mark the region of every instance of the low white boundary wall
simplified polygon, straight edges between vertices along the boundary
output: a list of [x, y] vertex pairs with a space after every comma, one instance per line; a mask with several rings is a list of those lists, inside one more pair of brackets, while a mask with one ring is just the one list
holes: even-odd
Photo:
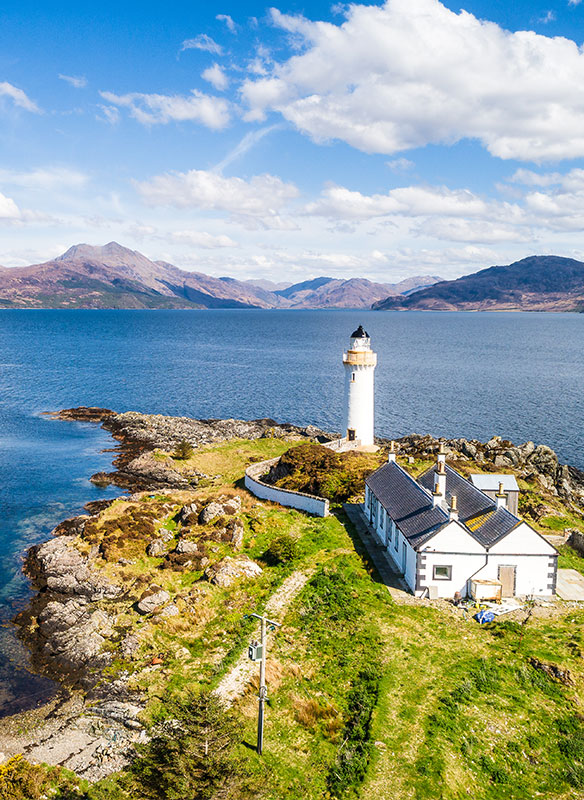
[[250, 465], [245, 471], [245, 486], [251, 493], [260, 498], [278, 503], [284, 506], [298, 509], [320, 517], [326, 517], [329, 512], [329, 500], [304, 493], [275, 487], [262, 481], [261, 476], [266, 474], [272, 466], [280, 460], [279, 457]]

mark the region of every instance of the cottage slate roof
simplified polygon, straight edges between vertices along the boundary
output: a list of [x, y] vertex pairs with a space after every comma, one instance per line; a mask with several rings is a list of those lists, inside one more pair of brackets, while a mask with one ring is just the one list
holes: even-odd
[[448, 515], [441, 507], [433, 507], [431, 495], [396, 462], [388, 462], [367, 478], [366, 483], [413, 547], [418, 547], [449, 519]]
[[518, 518], [505, 508], [499, 508], [492, 513], [487, 515], [487, 519], [475, 530], [471, 530], [472, 535], [485, 547], [489, 548], [508, 533], [520, 523], [520, 519]]
[[[482, 514], [489, 510], [493, 509], [497, 506], [492, 499], [487, 496], [461, 475], [446, 464], [446, 500], [449, 506], [453, 494], [457, 497], [459, 513], [459, 519], [464, 522]], [[430, 492], [434, 490], [435, 472], [435, 467], [433, 466], [418, 479], [419, 483]]]
[[[416, 481], [408, 472], [395, 462], [388, 462], [369, 477], [366, 483], [415, 550], [432, 537], [437, 530], [449, 521], [449, 515], [441, 506], [433, 507], [431, 493], [434, 487], [435, 466], [433, 466]], [[487, 549], [510, 532], [521, 520], [505, 508], [496, 509], [496, 503], [451, 467], [446, 464], [446, 500], [449, 506], [452, 496], [456, 495], [458, 502], [459, 520], [479, 543]]]

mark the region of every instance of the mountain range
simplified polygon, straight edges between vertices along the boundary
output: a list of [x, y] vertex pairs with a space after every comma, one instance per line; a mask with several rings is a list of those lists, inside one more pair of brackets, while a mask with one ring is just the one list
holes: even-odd
[[104, 246], [76, 245], [57, 258], [40, 264], [15, 268], [0, 267], [0, 308], [343, 308], [366, 308], [388, 296], [403, 295], [442, 280], [438, 277], [422, 276], [409, 278], [396, 284], [376, 283], [363, 278], [340, 279], [321, 277], [291, 285], [263, 280], [239, 280], [228, 277], [215, 278], [203, 273], [186, 271], [164, 261], [152, 261], [140, 253], [126, 248], [114, 241]]
[[372, 305], [375, 310], [501, 311], [528, 310], [533, 311], [584, 311], [584, 263], [573, 259], [554, 256], [531, 256], [507, 266], [494, 266], [452, 281], [442, 281], [406, 297], [391, 296]]

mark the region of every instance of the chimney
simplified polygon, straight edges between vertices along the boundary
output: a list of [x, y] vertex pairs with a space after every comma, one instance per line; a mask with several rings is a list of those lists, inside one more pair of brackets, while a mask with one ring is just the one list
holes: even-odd
[[445, 500], [446, 492], [446, 475], [444, 463], [438, 462], [435, 474], [435, 478], [433, 496], [433, 507], [440, 505], [442, 505]]
[[438, 461], [436, 468], [435, 477], [435, 491], [440, 494], [444, 499], [446, 496], [446, 476], [445, 461]]
[[495, 497], [496, 497], [496, 503], [497, 509], [502, 508], [507, 508], [507, 495], [504, 491], [504, 487], [502, 482], [499, 483], [499, 488], [498, 492]]
[[439, 442], [439, 448], [437, 458], [437, 463], [445, 463], [446, 458], [445, 451], [445, 447], [443, 442]]
[[451, 503], [449, 511], [449, 517], [450, 521], [457, 521], [459, 518], [458, 508], [457, 497], [456, 495], [452, 495], [451, 499]]
[[397, 448], [395, 443], [392, 439], [388, 455], [388, 462], [395, 462], [396, 460]]

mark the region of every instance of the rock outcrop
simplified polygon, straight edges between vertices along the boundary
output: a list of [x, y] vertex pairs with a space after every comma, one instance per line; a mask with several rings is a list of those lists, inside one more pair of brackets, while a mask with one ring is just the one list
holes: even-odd
[[80, 596], [92, 601], [117, 598], [122, 592], [122, 587], [115, 585], [89, 564], [89, 558], [82, 555], [74, 545], [75, 537], [70, 535], [57, 537], [31, 549], [28, 556], [26, 570], [39, 586], [57, 594]]
[[207, 568], [205, 572], [205, 577], [212, 583], [221, 587], [228, 587], [238, 580], [244, 578], [256, 578], [262, 574], [262, 568], [252, 560], [245, 556], [239, 556], [234, 558], [227, 556], [219, 562]]

